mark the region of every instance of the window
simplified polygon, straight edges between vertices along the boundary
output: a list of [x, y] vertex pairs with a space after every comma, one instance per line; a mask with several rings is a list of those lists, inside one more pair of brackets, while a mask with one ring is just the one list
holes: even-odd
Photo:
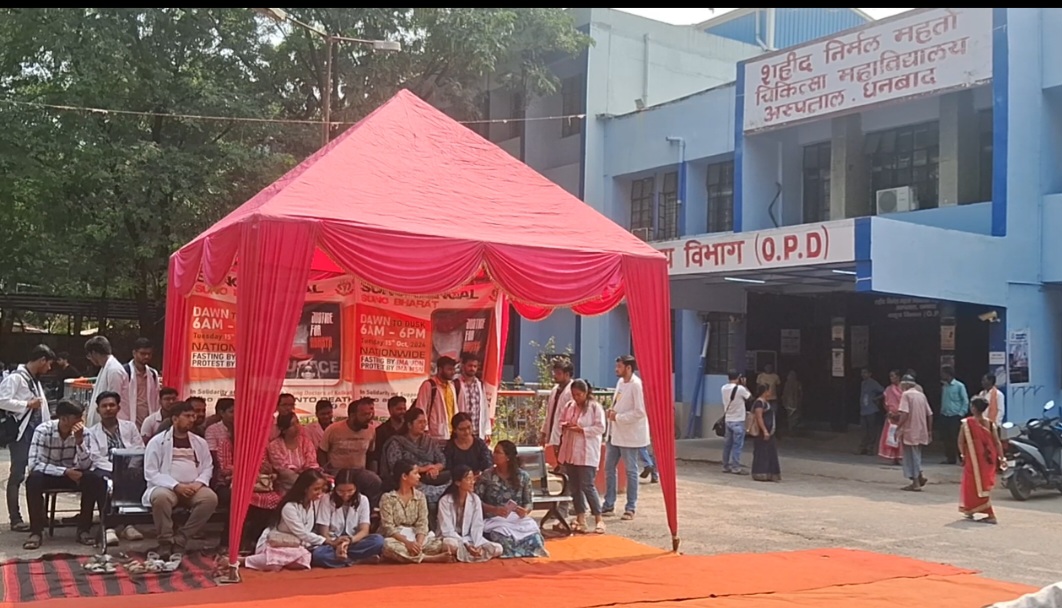
[[[476, 101], [477, 114], [473, 119], [479, 121], [489, 121], [491, 117], [490, 107], [491, 103], [490, 91], [487, 91], [480, 94]], [[473, 130], [482, 137], [489, 140], [490, 138], [490, 122], [475, 122], [470, 125]]]
[[707, 185], [708, 217], [707, 233], [733, 231], [734, 181], [734, 161], [713, 164], [708, 166]]
[[830, 219], [831, 148], [830, 141], [809, 145], [804, 147], [803, 170], [803, 223], [809, 223], [826, 221]]
[[992, 191], [993, 187], [993, 115], [992, 108], [979, 112], [979, 131], [980, 135], [979, 148], [979, 196], [978, 201], [991, 201], [993, 195]]
[[655, 189], [655, 181], [653, 176], [642, 179], [634, 180], [631, 185], [631, 208], [630, 231], [647, 241], [652, 238], [653, 220], [653, 208]]
[[936, 208], [938, 203], [939, 169], [939, 135], [938, 122], [926, 123], [867, 134], [865, 138], [865, 152], [868, 156], [871, 168], [871, 182], [870, 196], [874, 197], [878, 190], [909, 186], [913, 188], [920, 208]]
[[725, 374], [735, 367], [733, 360], [733, 348], [737, 342], [735, 336], [736, 324], [731, 321], [731, 315], [724, 313], [710, 313], [708, 317], [709, 325], [709, 335], [707, 373], [712, 374]]
[[679, 195], [678, 172], [665, 173], [661, 197], [661, 203], [659, 207], [659, 220], [657, 228], [656, 238], [662, 240], [675, 239], [679, 237], [678, 218], [680, 210]]
[[[567, 78], [562, 81], [562, 112], [564, 116], [580, 115], [585, 113], [585, 75], [581, 74]], [[562, 138], [581, 133], [584, 118], [562, 118]]]
[[526, 113], [525, 97], [523, 93], [519, 91], [512, 91], [510, 94], [510, 118], [515, 119], [508, 123], [508, 138], [515, 138], [524, 136], [524, 128]]

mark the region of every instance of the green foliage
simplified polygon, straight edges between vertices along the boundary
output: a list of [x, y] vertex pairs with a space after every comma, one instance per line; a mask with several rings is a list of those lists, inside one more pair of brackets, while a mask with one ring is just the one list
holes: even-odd
[[[551, 336], [543, 346], [534, 341], [529, 342], [530, 347], [539, 349], [535, 359], [535, 366], [537, 374], [538, 395], [500, 396], [497, 403], [495, 419], [496, 435], [498, 439], [508, 439], [520, 445], [536, 445], [540, 428], [548, 410], [548, 396], [542, 395], [543, 391], [549, 391], [555, 384], [552, 374], [552, 359], [557, 356], [555, 337]], [[569, 344], [563, 354], [570, 356], [574, 351]]]
[[[147, 304], [164, 298], [168, 254], [263, 188], [319, 146], [318, 126], [53, 110], [31, 104], [49, 104], [180, 115], [320, 120], [326, 48], [319, 36], [288, 24], [279, 25], [246, 9], [111, 8], [5, 9], [0, 10], [0, 164], [0, 272], [0, 291], [25, 282], [47, 293], [88, 297], [135, 297], [143, 303], [142, 327], [156, 323]], [[590, 41], [574, 29], [569, 13], [555, 9], [517, 8], [364, 8], [344, 9], [293, 9], [291, 16], [331, 33], [354, 38], [399, 40], [404, 47], [401, 53], [375, 53], [363, 45], [340, 43], [334, 49], [332, 120], [354, 123], [403, 87], [461, 118], [475, 118], [475, 97], [488, 79], [533, 94], [553, 93], [558, 83], [546, 67], [552, 60], [582, 51]]]

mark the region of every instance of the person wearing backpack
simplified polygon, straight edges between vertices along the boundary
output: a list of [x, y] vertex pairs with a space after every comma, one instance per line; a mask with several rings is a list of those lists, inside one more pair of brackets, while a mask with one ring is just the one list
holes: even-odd
[[42, 344], [33, 348], [26, 363], [0, 381], [0, 445], [8, 447], [10, 455], [10, 473], [6, 490], [7, 505], [12, 531], [24, 532], [29, 531], [29, 525], [23, 520], [20, 508], [20, 491], [26, 475], [31, 441], [36, 428], [51, 418], [44, 390], [39, 378], [49, 372], [56, 356], [50, 347]]
[[729, 371], [728, 376], [728, 383], [723, 386], [721, 390], [724, 408], [725, 438], [722, 458], [723, 472], [739, 475], [748, 474], [742, 469], [741, 456], [745, 438], [746, 418], [747, 414], [746, 403], [752, 396], [746, 386], [744, 377], [736, 371]]
[[450, 356], [440, 356], [436, 363], [436, 374], [423, 382], [418, 391], [417, 397], [412, 406], [425, 411], [428, 421], [428, 435], [433, 438], [444, 442], [450, 438], [450, 422], [458, 410], [461, 389], [460, 384], [454, 381], [456, 371], [457, 361]]

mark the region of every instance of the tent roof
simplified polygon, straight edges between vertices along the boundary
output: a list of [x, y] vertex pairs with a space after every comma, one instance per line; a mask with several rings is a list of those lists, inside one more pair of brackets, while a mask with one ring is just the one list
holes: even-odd
[[[514, 157], [404, 89], [385, 104], [185, 246], [200, 246], [203, 240], [252, 218], [333, 223], [391, 232], [541, 248], [619, 253], [641, 257], [658, 257], [662, 254]], [[315, 259], [315, 270], [330, 270], [327, 260]]]

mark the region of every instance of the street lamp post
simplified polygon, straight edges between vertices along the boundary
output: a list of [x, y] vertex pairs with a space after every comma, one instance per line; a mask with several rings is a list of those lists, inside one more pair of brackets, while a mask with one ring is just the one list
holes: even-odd
[[257, 8], [253, 10], [279, 23], [290, 22], [322, 37], [325, 41], [325, 70], [324, 81], [321, 87], [322, 103], [322, 147], [328, 144], [330, 140], [333, 59], [334, 47], [337, 42], [359, 44], [371, 47], [373, 51], [394, 52], [401, 52], [401, 43], [395, 41], [352, 38], [334, 35], [325, 32], [319, 28], [302, 22], [290, 16], [287, 11], [277, 8]]

